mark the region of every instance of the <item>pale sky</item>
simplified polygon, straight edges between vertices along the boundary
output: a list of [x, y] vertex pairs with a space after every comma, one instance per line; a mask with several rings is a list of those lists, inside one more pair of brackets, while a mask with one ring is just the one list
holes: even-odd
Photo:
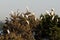
[[35, 12], [35, 13], [38, 18], [40, 14], [45, 12], [45, 10], [51, 10], [49, 9], [54, 8], [56, 12], [56, 14], [60, 15], [59, 12], [60, 14], [60, 0], [0, 0], [0, 19], [3, 20], [4, 20], [6, 16], [9, 16], [9, 12], [12, 10], [15, 10], [20, 9], [20, 11], [24, 12], [26, 10], [26, 6], [28, 6], [30, 10]]

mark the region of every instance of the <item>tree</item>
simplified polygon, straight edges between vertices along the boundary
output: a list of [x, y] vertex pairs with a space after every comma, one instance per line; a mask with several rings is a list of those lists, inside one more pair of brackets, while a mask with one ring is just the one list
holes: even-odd
[[46, 39], [51, 40], [60, 40], [60, 18], [57, 14], [56, 16], [54, 9], [50, 9], [52, 10], [50, 12], [46, 11], [47, 12], [43, 15], [44, 14], [41, 14], [39, 19], [35, 17], [35, 13], [31, 12], [27, 10], [27, 12], [25, 13], [21, 13], [17, 11], [18, 12], [13, 12], [12, 10], [12, 13], [10, 14], [10, 18], [7, 18], [6, 16], [6, 20], [4, 21], [6, 21], [3, 26], [3, 34], [5, 35], [0, 35], [0, 40], [44, 40], [44, 39], [48, 40]]
[[59, 38], [60, 34], [60, 27], [59, 22], [60, 24], [59, 19], [60, 21], [59, 17], [60, 18], [57, 14], [56, 16], [55, 13], [53, 9], [51, 9], [51, 12], [49, 12], [47, 11], [45, 15], [42, 15], [41, 13], [40, 17], [39, 21], [40, 19], [40, 24], [39, 22], [37, 29], [36, 27], [37, 32], [35, 33], [37, 33], [35, 37], [36, 37], [36, 40], [41, 40], [45, 38], [51, 40], [60, 40], [60, 36]]
[[[16, 12], [12, 12], [15, 14], [11, 14], [9, 15], [11, 16], [9, 20], [6, 16], [6, 18], [7, 18], [4, 26], [3, 27], [4, 37], [5, 35], [4, 39], [7, 40], [14, 40], [12, 39], [17, 40], [17, 39], [20, 40], [35, 40], [32, 32], [30, 24], [28, 24], [29, 20], [29, 19], [26, 18], [24, 13], [23, 16], [21, 13], [20, 15], [17, 11], [17, 15]], [[27, 11], [27, 13], [28, 13], [28, 12]], [[5, 37], [6, 37], [6, 38], [5, 39]]]

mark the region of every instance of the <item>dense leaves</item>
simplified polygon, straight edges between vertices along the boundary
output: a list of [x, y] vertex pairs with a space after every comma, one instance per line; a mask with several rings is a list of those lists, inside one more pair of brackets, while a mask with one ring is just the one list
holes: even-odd
[[27, 11], [26, 13], [21, 13], [17, 11], [18, 12], [13, 12], [10, 14], [10, 18], [7, 18], [6, 16], [6, 20], [4, 21], [6, 21], [4, 25], [3, 26], [3, 30], [2, 28], [3, 32], [3, 35], [0, 35], [0, 40], [45, 40], [43, 39], [50, 40], [60, 40], [60, 18], [57, 14], [56, 16], [54, 9], [50, 9], [52, 10], [50, 12], [46, 11], [47, 12], [43, 15], [44, 14], [41, 14], [39, 19], [34, 16], [36, 15], [32, 12]]
[[[38, 34], [35, 36], [37, 40], [47, 39], [52, 40], [60, 40], [60, 24], [59, 26], [60, 22], [59, 24], [60, 18], [57, 14], [56, 16], [55, 13], [53, 9], [51, 9], [51, 12], [45, 12], [47, 13], [43, 15], [41, 14], [39, 21], [40, 19], [40, 23], [36, 29], [38, 31], [36, 33]], [[39, 28], [39, 32], [38, 30]], [[53, 14], [53, 15], [52, 16], [52, 14]], [[38, 37], [38, 38], [37, 39], [37, 37]]]

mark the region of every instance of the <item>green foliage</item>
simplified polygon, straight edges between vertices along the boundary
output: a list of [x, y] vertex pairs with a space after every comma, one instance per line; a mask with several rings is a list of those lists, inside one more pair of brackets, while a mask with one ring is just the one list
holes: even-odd
[[[2, 39], [9, 40], [18, 40], [16, 39], [21, 40], [35, 40], [32, 32], [33, 27], [36, 27], [37, 21], [36, 22], [35, 17], [32, 13], [28, 12], [26, 13], [28, 14], [24, 13], [26, 14], [19, 14], [18, 11], [16, 15], [16, 12], [13, 13], [15, 14], [11, 14], [9, 15], [11, 16], [9, 20], [6, 16], [6, 21], [4, 26], [3, 27], [4, 36], [3, 36], [4, 38]], [[28, 15], [31, 14], [31, 15], [27, 17], [29, 18], [26, 18], [26, 15]], [[10, 32], [9, 34], [7, 31], [8, 29]], [[7, 38], [4, 37], [5, 35]], [[13, 34], [14, 32], [14, 36]], [[10, 35], [11, 35], [11, 36], [10, 37]], [[14, 37], [11, 37], [12, 36]]]
[[51, 12], [48, 12], [47, 10], [46, 14], [42, 15], [44, 14], [41, 14], [39, 19], [35, 17], [35, 15], [31, 12], [27, 11], [26, 13], [19, 13], [18, 11], [16, 12], [12, 12], [15, 14], [10, 14], [10, 18], [7, 18], [6, 16], [6, 20], [4, 21], [6, 21], [3, 27], [3, 34], [5, 34], [0, 36], [0, 40], [41, 40], [45, 39], [54, 40], [60, 40], [60, 17], [57, 15], [56, 15], [54, 10], [52, 9], [51, 8]]
[[[47, 14], [49, 13], [44, 14], [46, 15], [41, 15], [39, 21], [40, 19], [40, 23], [36, 29], [37, 31], [38, 29], [40, 30], [36, 32], [38, 35], [37, 34], [38, 38], [35, 39], [40, 40], [41, 40], [45, 38], [46, 38], [50, 40], [60, 40], [60, 24], [59, 26], [60, 22], [60, 18], [59, 20], [60, 16], [59, 18], [58, 15], [55, 15], [54, 9], [53, 11], [50, 12], [53, 12], [54, 15], [52, 15], [52, 13]], [[40, 35], [41, 36], [39, 36], [39, 35]], [[36, 36], [35, 35], [35, 37], [36, 37]]]

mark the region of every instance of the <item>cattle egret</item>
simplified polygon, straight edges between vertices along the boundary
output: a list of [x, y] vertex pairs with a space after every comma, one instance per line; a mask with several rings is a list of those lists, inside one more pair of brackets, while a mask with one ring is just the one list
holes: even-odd
[[49, 14], [48, 10], [46, 10], [46, 14], [47, 12]]
[[57, 18], [57, 23], [59, 21]]
[[13, 16], [14, 15], [11, 15], [15, 13], [13, 11], [9, 12], [12, 14], [9, 15]]
[[42, 20], [43, 18], [44, 17], [39, 18]]
[[31, 13], [27, 16], [35, 15], [35, 13]]
[[8, 28], [7, 31], [9, 35], [10, 33], [9, 29]]
[[35, 15], [34, 11], [33, 13], [30, 14]]
[[51, 11], [54, 11], [54, 8], [52, 8]]
[[37, 18], [35, 16], [35, 22]]
[[55, 15], [54, 17], [53, 15], [52, 20], [54, 20]]
[[26, 18], [28, 18], [28, 15], [26, 15]]
[[22, 17], [24, 17], [24, 14], [22, 14]]
[[33, 15], [31, 14], [27, 15], [29, 16]]
[[53, 14], [55, 13], [53, 7], [51, 10], [51, 15], [55, 15]]
[[26, 21], [29, 26], [29, 21], [27, 19]]
[[15, 11], [11, 11], [12, 15], [14, 12]]
[[47, 9], [46, 12], [49, 16], [50, 14], [48, 10]]

